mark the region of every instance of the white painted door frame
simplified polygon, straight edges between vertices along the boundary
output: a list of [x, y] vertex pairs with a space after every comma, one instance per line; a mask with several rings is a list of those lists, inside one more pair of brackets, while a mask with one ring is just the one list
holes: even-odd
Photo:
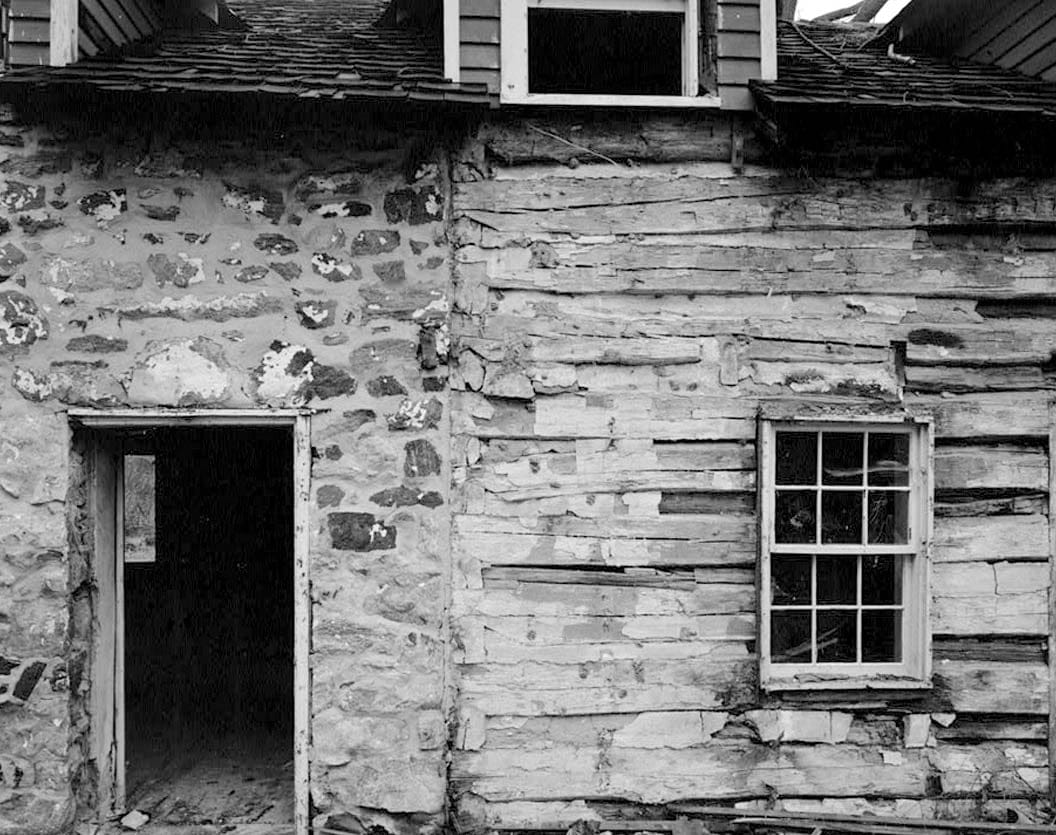
[[[310, 437], [310, 409], [158, 409], [72, 410], [67, 412], [70, 425], [99, 430], [130, 428], [180, 427], [288, 427], [292, 429], [293, 484], [294, 658], [294, 739], [295, 835], [309, 835], [310, 666], [309, 662], [310, 639], [309, 530], [311, 450]], [[96, 544], [112, 552], [112, 563], [96, 554], [96, 576], [100, 587], [101, 619], [98, 627], [113, 634], [93, 642], [95, 653], [106, 655], [97, 669], [112, 669], [114, 677], [113, 699], [95, 695], [103, 688], [93, 687], [93, 704], [102, 712], [93, 714], [93, 735], [93, 750], [113, 759], [112, 768], [105, 769], [105, 759], [100, 762], [100, 801], [107, 811], [124, 807], [123, 651], [123, 596], [119, 556], [123, 530], [121, 519], [122, 463], [119, 456], [97, 444], [95, 451], [94, 501]], [[113, 513], [105, 510], [112, 503]]]

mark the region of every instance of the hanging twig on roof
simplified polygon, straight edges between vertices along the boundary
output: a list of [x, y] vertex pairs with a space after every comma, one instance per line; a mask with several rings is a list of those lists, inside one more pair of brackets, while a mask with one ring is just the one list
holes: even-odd
[[888, 45], [887, 58], [912, 66], [916, 64], [916, 60], [909, 56], [901, 54], [895, 52], [895, 47], [893, 43]]
[[530, 123], [526, 122], [527, 127], [543, 135], [555, 140], [563, 143], [571, 147], [601, 159], [613, 165], [620, 165], [615, 160], [591, 149], [573, 142], [557, 134], [543, 129]]
[[849, 70], [850, 68], [834, 54], [819, 44], [808, 36], [797, 23], [793, 22], [791, 24], [793, 29], [801, 39], [813, 49], [826, 57], [831, 61], [844, 70]]

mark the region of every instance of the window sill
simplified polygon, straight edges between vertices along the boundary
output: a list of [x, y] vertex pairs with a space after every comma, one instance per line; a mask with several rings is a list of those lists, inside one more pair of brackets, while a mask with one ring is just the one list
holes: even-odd
[[767, 692], [806, 691], [823, 690], [927, 690], [933, 687], [932, 681], [905, 675], [890, 675], [846, 676], [818, 673], [803, 673], [784, 677], [773, 677], [761, 682], [761, 688]]
[[506, 105], [596, 106], [613, 107], [668, 107], [691, 108], [721, 108], [721, 98], [716, 95], [694, 96], [644, 95], [603, 95], [581, 94], [530, 94], [517, 95], [506, 93], [501, 96], [500, 103]]

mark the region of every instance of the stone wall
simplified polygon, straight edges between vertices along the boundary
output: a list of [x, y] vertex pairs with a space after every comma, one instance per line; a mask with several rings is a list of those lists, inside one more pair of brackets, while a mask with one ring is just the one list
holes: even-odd
[[79, 814], [70, 787], [87, 770], [78, 753], [86, 719], [80, 712], [71, 728], [71, 690], [83, 695], [93, 685], [82, 654], [67, 655], [69, 602], [92, 576], [79, 559], [67, 566], [67, 504], [85, 500], [71, 484], [66, 408], [173, 406], [244, 408], [312, 406], [313, 462], [311, 505], [312, 650], [312, 800], [320, 825], [429, 825], [443, 815], [445, 791], [445, 573], [449, 555], [444, 486], [448, 480], [446, 375], [448, 254], [444, 238], [445, 162], [428, 136], [384, 135], [380, 130], [236, 129], [201, 135], [202, 125], [176, 118], [160, 131], [139, 120], [41, 126], [8, 115], [0, 133], [0, 377], [7, 386], [0, 413], [0, 832], [56, 830]]

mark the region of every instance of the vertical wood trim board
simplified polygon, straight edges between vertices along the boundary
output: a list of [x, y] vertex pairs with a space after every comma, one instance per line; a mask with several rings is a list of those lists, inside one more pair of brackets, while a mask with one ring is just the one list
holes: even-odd
[[309, 835], [309, 757], [311, 740], [310, 735], [310, 647], [311, 607], [309, 569], [310, 529], [310, 487], [311, 453], [310, 416], [302, 414], [296, 417], [293, 428], [294, 526], [294, 636], [294, 723], [295, 835]]
[[460, 79], [461, 62], [460, 47], [460, 0], [443, 0], [443, 50], [444, 76], [451, 81], [457, 83]]
[[777, 39], [776, 0], [761, 0], [760, 19], [761, 76], [762, 80], [770, 81], [777, 79]]
[[1048, 727], [1048, 762], [1050, 799], [1056, 803], [1056, 454], [1056, 400], [1049, 403], [1048, 459], [1049, 463], [1048, 508], [1049, 543], [1048, 640], [1049, 696]]
[[125, 526], [124, 514], [125, 502], [124, 455], [119, 450], [114, 456], [115, 487], [114, 506], [114, 579], [115, 597], [114, 604], [115, 626], [114, 713], [114, 749], [116, 753], [114, 776], [114, 812], [122, 815], [126, 810], [126, 756], [127, 748], [125, 736], [125, 575], [124, 564], [125, 540], [124, 530]]
[[116, 476], [114, 457], [97, 442], [92, 444], [92, 471], [91, 482], [94, 523], [92, 566], [96, 587], [93, 602], [91, 688], [91, 760], [95, 761], [98, 777], [98, 814], [105, 819], [112, 814], [114, 805], [115, 769], [114, 679], [116, 659], [116, 557], [115, 547], [116, 515]]
[[78, 24], [79, 0], [52, 0], [50, 7], [50, 37], [49, 62], [51, 66], [65, 66], [76, 61], [78, 56], [78, 43], [79, 29]]

